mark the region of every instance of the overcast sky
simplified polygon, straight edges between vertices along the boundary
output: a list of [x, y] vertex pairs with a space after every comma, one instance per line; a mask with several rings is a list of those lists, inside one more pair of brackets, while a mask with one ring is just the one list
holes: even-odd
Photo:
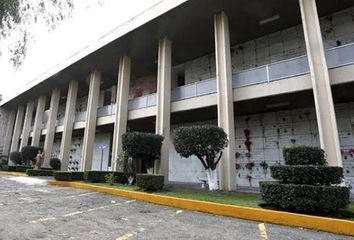
[[32, 33], [35, 37], [34, 42], [28, 50], [26, 59], [20, 70], [15, 71], [8, 59], [8, 54], [6, 50], [11, 41], [7, 39], [0, 44], [3, 54], [0, 58], [0, 70], [1, 74], [0, 83], [0, 92], [5, 98], [17, 89], [57, 63], [66, 58], [88, 44], [95, 42], [100, 36], [150, 7], [162, 0], [73, 0], [75, 8], [73, 13], [73, 17], [60, 24], [56, 30], [49, 33], [45, 27], [39, 24], [30, 27]]

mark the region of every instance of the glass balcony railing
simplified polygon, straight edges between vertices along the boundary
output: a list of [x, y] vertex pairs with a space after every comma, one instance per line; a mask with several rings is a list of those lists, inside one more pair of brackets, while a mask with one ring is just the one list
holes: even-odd
[[[251, 69], [246, 70], [233, 74], [232, 81], [233, 88], [237, 88], [252, 85], [269, 82], [307, 74], [309, 73], [309, 67], [307, 55], [302, 56], [277, 62]], [[213, 93], [216, 93], [216, 80], [213, 78], [176, 88], [172, 90], [171, 101], [177, 101]], [[327, 64], [329, 69], [347, 65], [354, 64], [354, 43], [326, 50], [325, 55], [326, 53]]]
[[86, 119], [86, 112], [77, 112], [75, 115], [74, 122], [84, 122]]
[[60, 117], [62, 118], [57, 119], [56, 124], [56, 126], [63, 126], [64, 124], [64, 117]]
[[354, 42], [350, 44], [333, 48], [326, 50], [326, 54], [327, 64], [329, 68], [333, 68], [354, 64]]
[[[307, 56], [302, 56], [277, 62], [255, 68], [242, 71], [233, 74], [232, 79], [232, 84], [233, 88], [237, 88], [284, 79], [291, 77], [303, 75], [309, 73], [309, 68]], [[216, 78], [210, 79], [190, 84], [173, 89], [171, 93], [171, 101], [177, 101], [215, 93], [217, 92]], [[347, 65], [354, 64], [354, 43], [329, 49], [325, 51], [328, 68], [331, 69]], [[133, 110], [156, 106], [157, 102], [157, 96], [155, 92], [154, 94], [146, 95], [129, 100], [128, 109]], [[99, 117], [114, 115], [116, 110], [116, 103], [98, 108], [97, 115]], [[75, 114], [75, 122], [81, 122], [86, 120], [86, 112], [80, 112]], [[44, 127], [45, 127], [49, 111], [47, 110], [43, 119]], [[57, 120], [57, 126], [63, 125], [63, 118]]]
[[153, 94], [141, 96], [130, 100], [128, 104], [128, 110], [133, 110], [150, 107], [152, 106], [156, 106], [157, 102], [157, 97], [156, 93], [153, 93]]
[[97, 117], [102, 117], [114, 115], [116, 112], [116, 104], [110, 104], [112, 105], [108, 105], [98, 108], [97, 113]]

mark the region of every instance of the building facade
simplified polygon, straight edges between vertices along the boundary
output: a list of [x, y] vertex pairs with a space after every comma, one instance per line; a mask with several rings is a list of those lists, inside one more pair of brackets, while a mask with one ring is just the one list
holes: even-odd
[[120, 170], [121, 135], [127, 131], [154, 132], [165, 136], [160, 160], [156, 161], [156, 171], [165, 175], [167, 182], [200, 183], [206, 177], [200, 162], [193, 158], [181, 158], [174, 149], [170, 133], [176, 126], [198, 124], [213, 124], [223, 127], [229, 137], [229, 146], [225, 149], [219, 168], [218, 177], [222, 189], [233, 190], [238, 186], [257, 188], [259, 181], [270, 178], [269, 166], [283, 163], [282, 148], [299, 144], [322, 147], [326, 152], [328, 164], [334, 166], [344, 166], [346, 185], [354, 185], [354, 48], [354, 3], [343, 0], [285, 0], [259, 1], [165, 0], [114, 30], [95, 46], [89, 47], [31, 82], [28, 88], [3, 101], [1, 106], [9, 112], [7, 132], [3, 138], [4, 152], [17, 151], [24, 145], [44, 146], [46, 165], [52, 156], [62, 159], [62, 170], [74, 171], [83, 170]]

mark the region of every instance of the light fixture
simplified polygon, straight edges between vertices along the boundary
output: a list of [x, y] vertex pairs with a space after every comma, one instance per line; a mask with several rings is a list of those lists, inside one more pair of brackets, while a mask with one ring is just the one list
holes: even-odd
[[280, 15], [278, 14], [276, 15], [275, 15], [271, 17], [264, 19], [259, 22], [259, 25], [264, 25], [266, 24], [280, 19]]
[[288, 102], [281, 102], [279, 103], [266, 104], [265, 107], [267, 108], [276, 108], [281, 107], [288, 106], [291, 104]]

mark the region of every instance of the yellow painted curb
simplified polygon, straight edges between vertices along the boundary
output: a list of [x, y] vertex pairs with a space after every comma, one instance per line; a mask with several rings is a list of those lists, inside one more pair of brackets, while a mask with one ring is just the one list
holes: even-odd
[[0, 174], [4, 175], [19, 176], [27, 176], [27, 175], [26, 173], [18, 172], [4, 171], [0, 171]]
[[298, 227], [320, 230], [333, 233], [354, 236], [354, 221], [345, 220], [308, 215], [254, 208], [231, 205], [187, 199], [164, 196], [153, 194], [112, 188], [93, 185], [85, 183], [60, 181], [47, 181], [52, 185], [56, 185], [70, 187], [96, 191], [114, 195], [132, 198], [157, 204], [197, 211], [205, 212], [217, 215], [220, 215], [245, 219]]

